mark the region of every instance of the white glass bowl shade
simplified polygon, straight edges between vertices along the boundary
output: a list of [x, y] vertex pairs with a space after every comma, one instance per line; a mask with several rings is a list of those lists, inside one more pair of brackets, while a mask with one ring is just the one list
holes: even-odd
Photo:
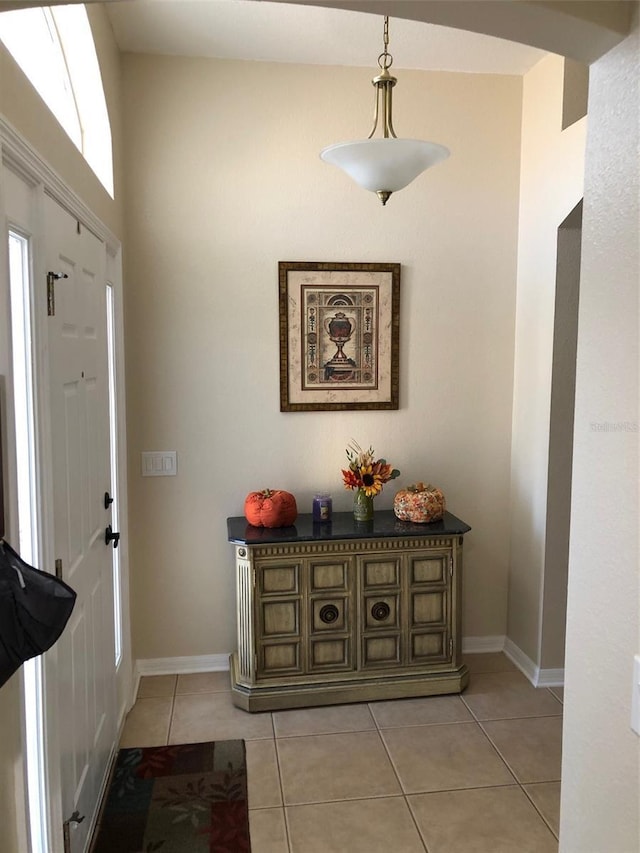
[[323, 161], [340, 167], [361, 187], [373, 192], [395, 192], [405, 187], [426, 169], [446, 159], [450, 153], [446, 147], [436, 143], [409, 139], [387, 138], [377, 138], [334, 144], [322, 150], [320, 156]]

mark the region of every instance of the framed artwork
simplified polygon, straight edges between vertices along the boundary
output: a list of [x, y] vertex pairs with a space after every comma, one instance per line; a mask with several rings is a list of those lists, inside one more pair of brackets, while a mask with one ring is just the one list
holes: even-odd
[[281, 261], [279, 265], [280, 382], [280, 410], [287, 412], [335, 410], [398, 410], [399, 386], [399, 333], [400, 263], [314, 263]]

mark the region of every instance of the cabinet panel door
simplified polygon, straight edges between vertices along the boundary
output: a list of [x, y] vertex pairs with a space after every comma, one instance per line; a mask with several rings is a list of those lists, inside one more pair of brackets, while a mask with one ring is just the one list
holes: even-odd
[[258, 677], [270, 677], [302, 674], [303, 670], [301, 659], [301, 645], [299, 641], [282, 642], [261, 642], [258, 647]]
[[411, 592], [411, 619], [412, 627], [432, 626], [446, 626], [447, 620], [447, 589], [443, 590]]
[[303, 630], [302, 566], [298, 561], [272, 560], [261, 560], [256, 562], [256, 636], [257, 678], [296, 675], [304, 673]]
[[320, 672], [337, 672], [355, 669], [354, 652], [354, 597], [355, 577], [353, 556], [323, 555], [309, 558], [305, 563], [308, 586], [307, 608], [308, 612], [307, 671], [312, 674]]
[[259, 583], [259, 590], [261, 595], [296, 594], [300, 594], [300, 579], [301, 571], [299, 563], [278, 563], [276, 564], [258, 564], [257, 568]]
[[401, 561], [399, 557], [392, 557], [382, 555], [378, 556], [369, 556], [361, 558], [362, 572], [362, 585], [364, 590], [387, 587], [399, 587], [401, 583]]
[[364, 671], [372, 669], [384, 669], [405, 663], [405, 632], [402, 626], [403, 616], [402, 585], [403, 581], [402, 558], [399, 554], [374, 554], [366, 554], [358, 558], [360, 587], [359, 604], [360, 611], [358, 620], [360, 635], [360, 668]]
[[452, 573], [453, 563], [451, 550], [445, 548], [407, 554], [408, 572], [408, 593], [409, 664], [425, 666], [431, 664], [442, 664], [452, 660], [451, 638], [453, 634], [452, 613]]
[[415, 664], [419, 663], [426, 664], [447, 662], [450, 658], [449, 650], [448, 633], [445, 629], [441, 631], [426, 633], [416, 633], [412, 634], [410, 647], [410, 657], [411, 663]]
[[366, 636], [362, 638], [362, 659], [361, 666], [363, 670], [384, 668], [397, 665], [402, 663], [402, 649], [401, 636], [398, 632], [387, 636], [380, 635], [370, 636]]
[[309, 672], [353, 670], [352, 656], [352, 645], [351, 638], [347, 636], [317, 639], [311, 639], [309, 650]]
[[447, 584], [449, 579], [450, 551], [437, 550], [432, 552], [422, 552], [408, 555], [409, 565], [409, 584], [413, 586], [417, 584]]
[[300, 601], [296, 599], [277, 601], [262, 600], [261, 636], [265, 639], [293, 635], [300, 636]]
[[321, 593], [329, 591], [345, 591], [349, 590], [351, 560], [335, 558], [331, 559], [323, 558], [314, 558], [309, 560], [309, 594]]

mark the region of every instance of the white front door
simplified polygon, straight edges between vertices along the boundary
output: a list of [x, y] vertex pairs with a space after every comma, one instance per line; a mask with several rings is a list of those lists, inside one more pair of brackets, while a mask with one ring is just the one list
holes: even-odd
[[44, 198], [47, 271], [55, 276], [52, 310], [56, 312], [47, 318], [55, 554], [65, 581], [78, 593], [74, 612], [58, 644], [56, 669], [63, 820], [77, 814], [81, 822], [72, 821], [68, 827], [71, 852], [76, 853], [85, 850], [115, 738], [116, 701], [112, 543], [105, 543], [105, 530], [111, 522], [111, 510], [104, 496], [110, 489], [109, 402], [105, 262], [105, 245], [48, 196]]

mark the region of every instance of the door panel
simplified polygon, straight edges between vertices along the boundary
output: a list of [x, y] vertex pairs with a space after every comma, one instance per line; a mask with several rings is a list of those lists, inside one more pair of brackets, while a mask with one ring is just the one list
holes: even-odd
[[70, 839], [73, 853], [85, 850], [115, 737], [115, 680], [112, 551], [104, 542], [104, 530], [111, 521], [111, 511], [104, 508], [104, 493], [110, 489], [109, 409], [105, 266], [105, 245], [47, 196], [45, 200], [45, 224], [48, 269], [60, 276], [55, 283], [55, 315], [48, 318], [49, 375], [53, 472], [53, 504], [55, 555], [62, 561], [63, 577], [77, 592], [77, 602], [68, 627], [58, 645], [59, 706], [63, 820], [77, 811], [85, 818], [80, 824], [71, 824]]

